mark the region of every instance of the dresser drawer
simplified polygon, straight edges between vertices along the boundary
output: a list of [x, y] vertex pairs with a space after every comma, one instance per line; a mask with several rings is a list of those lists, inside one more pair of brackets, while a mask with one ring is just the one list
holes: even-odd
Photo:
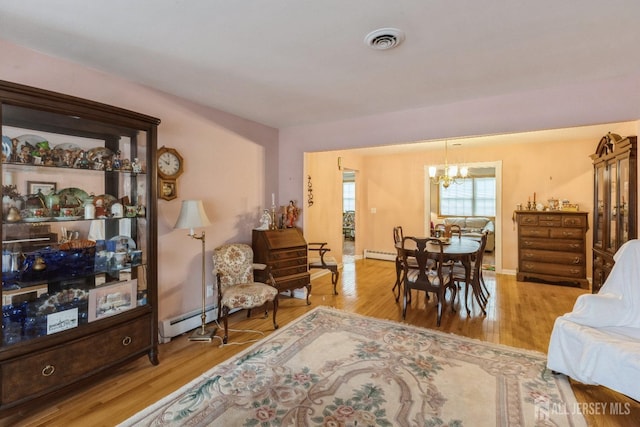
[[2, 378], [1, 403], [4, 405], [30, 397], [50, 392], [70, 384], [81, 378], [104, 369], [132, 355], [143, 351], [151, 346], [151, 323], [149, 317], [145, 316], [130, 323], [115, 327], [95, 335], [85, 337], [56, 348], [2, 363], [0, 370]]
[[527, 249], [541, 249], [545, 250], [558, 251], [579, 252], [584, 253], [584, 240], [562, 240], [560, 239], [554, 240], [538, 238], [520, 238], [520, 250]]
[[561, 227], [563, 228], [550, 229], [550, 237], [556, 239], [568, 239], [583, 240], [585, 232], [582, 228], [569, 228]]
[[538, 225], [538, 215], [524, 214], [522, 214], [518, 216], [518, 223], [521, 225]]
[[585, 277], [586, 271], [584, 265], [566, 265], [529, 261], [520, 261], [520, 272], [524, 272], [535, 273], [553, 276], [581, 279]]
[[586, 228], [587, 226], [587, 218], [584, 216], [563, 216], [562, 219], [562, 226], [565, 227], [575, 227]]
[[584, 254], [580, 253], [571, 253], [543, 250], [523, 249], [521, 253], [521, 258], [522, 262], [538, 261], [539, 262], [568, 265], [586, 265], [586, 258]]
[[548, 238], [550, 235], [550, 229], [546, 227], [525, 226], [520, 229], [520, 236], [525, 237], [533, 237]]

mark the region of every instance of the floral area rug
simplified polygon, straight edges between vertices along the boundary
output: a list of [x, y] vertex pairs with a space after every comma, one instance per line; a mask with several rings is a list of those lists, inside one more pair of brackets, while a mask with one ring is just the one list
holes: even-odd
[[400, 323], [370, 318], [325, 307], [317, 307], [282, 328], [121, 424], [125, 426], [469, 426], [586, 426], [583, 416], [571, 410], [577, 404], [566, 377], [554, 375], [546, 369], [546, 358], [544, 354], [479, 341]]

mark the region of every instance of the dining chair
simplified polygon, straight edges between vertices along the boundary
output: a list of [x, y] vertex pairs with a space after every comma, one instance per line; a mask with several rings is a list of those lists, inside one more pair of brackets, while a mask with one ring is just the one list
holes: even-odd
[[483, 257], [488, 237], [488, 233], [483, 231], [480, 241], [480, 245], [477, 251], [472, 257], [472, 263], [470, 273], [470, 278], [467, 284], [466, 271], [463, 265], [459, 263], [455, 263], [453, 267], [453, 280], [456, 284], [455, 288], [457, 289], [461, 283], [465, 283], [465, 305], [468, 316], [470, 313], [468, 302], [470, 287], [484, 315], [486, 315], [486, 305], [488, 301], [489, 294], [482, 276], [482, 269]]
[[[402, 315], [404, 319], [412, 290], [424, 291], [427, 296], [430, 292], [436, 295], [437, 313], [437, 326], [441, 325], [442, 307], [445, 301], [445, 290], [453, 285], [451, 264], [445, 262], [443, 241], [436, 238], [421, 238], [408, 236], [402, 239], [402, 252], [406, 257], [411, 256], [415, 258], [418, 268], [410, 268], [407, 262], [402, 263], [404, 272], [403, 276], [404, 286], [403, 308]], [[428, 261], [435, 259], [435, 266]], [[453, 303], [450, 308], [455, 312]]]
[[339, 278], [338, 261], [333, 257], [326, 254], [332, 250], [326, 246], [328, 242], [310, 242], [308, 245], [308, 251], [314, 253], [314, 256], [309, 255], [308, 264], [308, 269], [326, 269], [330, 271], [332, 276], [331, 283], [332, 281], [334, 295], [339, 295], [336, 288]]
[[[273, 302], [273, 323], [274, 329], [278, 328], [276, 317], [278, 305], [278, 291], [275, 285], [275, 281], [269, 270], [269, 266], [262, 264], [253, 264], [253, 251], [250, 245], [238, 243], [229, 243], [214, 249], [213, 259], [214, 265], [214, 274], [217, 279], [218, 295], [218, 321], [222, 316], [224, 323], [224, 330], [223, 343], [226, 344], [228, 340], [228, 318], [230, 310], [248, 309], [247, 317], [250, 317], [252, 308], [265, 306], [265, 319], [268, 315], [267, 302]], [[269, 284], [254, 281], [254, 269], [268, 269]]]
[[444, 237], [448, 227], [451, 233], [452, 238], [455, 235], [460, 238], [462, 235], [462, 229], [459, 224], [454, 224], [446, 225], [443, 223], [439, 223], [434, 225], [433, 230], [434, 232], [438, 232], [439, 235], [435, 235], [431, 237]]
[[399, 302], [402, 290], [403, 262], [407, 262], [409, 268], [418, 268], [417, 263], [414, 257], [405, 257], [400, 249], [404, 237], [402, 226], [397, 226], [393, 228], [394, 245], [395, 245], [397, 252], [395, 261], [396, 275], [396, 281], [392, 289], [394, 293], [396, 302]]

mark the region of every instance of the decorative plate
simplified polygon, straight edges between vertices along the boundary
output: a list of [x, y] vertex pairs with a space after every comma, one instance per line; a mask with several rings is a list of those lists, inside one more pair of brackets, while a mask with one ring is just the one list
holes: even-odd
[[7, 162], [11, 161], [12, 147], [13, 147], [11, 138], [3, 134], [2, 139], [2, 156], [3, 156], [2, 160], [6, 162]]
[[67, 151], [81, 151], [81, 149], [77, 144], [71, 143], [61, 143], [63, 144], [59, 144], [54, 147], [54, 150]]
[[34, 147], [40, 143], [48, 143], [48, 141], [44, 138], [40, 136], [31, 134], [24, 134], [26, 135], [21, 135], [16, 138], [18, 142], [18, 144], [23, 143], [27, 143]]
[[116, 242], [116, 247], [115, 252], [128, 252], [132, 250], [136, 249], [136, 245], [132, 238], [128, 236], [120, 235], [109, 239]]
[[49, 221], [53, 218], [49, 217], [29, 217], [27, 218], [23, 218], [22, 221], [25, 222], [29, 223], [44, 222]]
[[89, 196], [84, 190], [77, 188], [72, 187], [70, 188], [66, 188], [56, 192], [60, 199], [60, 208], [79, 208], [83, 206], [85, 201]]

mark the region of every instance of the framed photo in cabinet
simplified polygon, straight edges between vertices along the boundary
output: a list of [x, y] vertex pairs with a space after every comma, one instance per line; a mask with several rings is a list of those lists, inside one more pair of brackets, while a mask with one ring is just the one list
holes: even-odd
[[27, 194], [36, 194], [39, 192], [46, 196], [50, 193], [56, 193], [57, 184], [54, 182], [27, 181]]
[[91, 289], [89, 294], [88, 321], [90, 322], [121, 313], [136, 307], [137, 285], [137, 279], [126, 281]]

